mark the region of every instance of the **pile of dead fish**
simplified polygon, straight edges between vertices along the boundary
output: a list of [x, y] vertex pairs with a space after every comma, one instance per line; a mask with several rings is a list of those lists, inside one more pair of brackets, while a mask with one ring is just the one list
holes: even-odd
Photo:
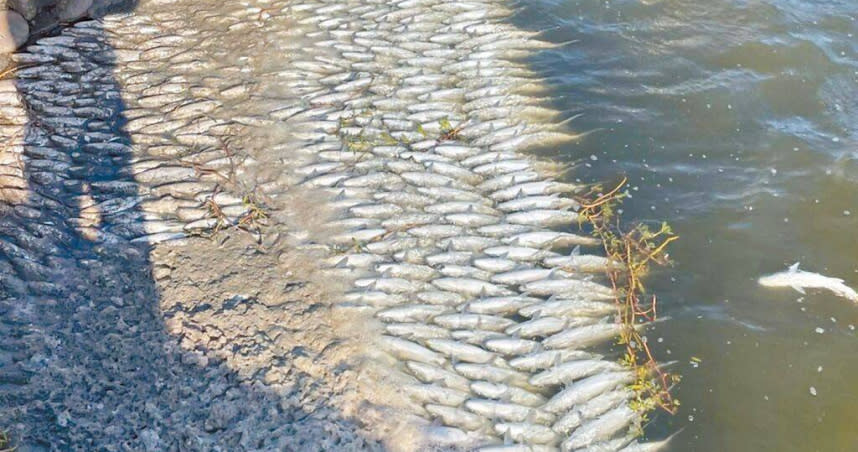
[[[70, 192], [61, 202], [82, 234], [91, 229], [93, 240], [142, 240], [153, 243], [177, 239], [219, 223], [203, 202], [212, 200], [231, 222], [248, 209], [241, 195], [217, 188], [227, 169], [238, 179], [276, 161], [284, 167], [254, 182], [271, 199], [290, 190], [288, 183], [327, 194], [329, 208], [339, 212], [323, 245], [329, 250], [328, 270], [354, 278], [353, 286], [338, 302], [339, 308], [373, 316], [383, 325], [377, 344], [395, 359], [405, 386], [392, 388], [411, 400], [413, 413], [425, 419], [431, 443], [494, 450], [656, 451], [664, 444], [634, 441], [640, 415], [630, 408], [632, 372], [591, 349], [617, 337], [613, 289], [599, 282], [609, 262], [603, 257], [570, 251], [579, 247], [596, 250], [599, 242], [574, 232], [579, 218], [573, 195], [583, 187], [559, 181], [527, 150], [572, 143], [578, 137], [565, 129], [561, 113], [551, 108], [539, 78], [522, 60], [535, 52], [557, 46], [507, 23], [515, 10], [493, 1], [249, 0], [229, 6], [231, 13], [131, 15], [84, 23], [58, 37], [45, 39], [18, 56], [20, 81], [3, 91], [4, 107], [17, 103], [16, 127], [23, 130], [27, 121], [16, 96], [50, 120], [27, 127], [27, 145], [7, 150], [10, 169], [3, 174], [4, 199], [50, 206], [53, 192]], [[122, 87], [126, 137], [99, 136], [100, 128], [116, 126], [116, 111], [79, 96], [89, 79], [113, 75]], [[292, 141], [253, 155], [224, 155], [224, 140], [242, 128], [287, 127]], [[283, 62], [277, 68], [259, 73], [242, 57], [230, 63], [217, 52], [231, 44], [217, 33], [236, 33], [235, 45]], [[102, 34], [110, 35], [114, 49], [104, 50], [103, 60], [81, 59], [72, 49], [105, 45]], [[251, 50], [239, 36], [254, 33], [280, 51]], [[275, 86], [288, 95], [274, 103], [254, 86]], [[187, 32], [189, 19], [212, 23], [209, 30]], [[118, 102], [120, 95], [112, 85], [95, 94]], [[118, 174], [90, 175], [99, 164]], [[224, 116], [240, 108], [257, 109], [245, 115]], [[75, 129], [74, 140], [63, 139], [65, 129]], [[87, 223], [88, 207], [99, 213]]]
[[562, 129], [558, 113], [546, 106], [537, 76], [517, 59], [553, 45], [504, 23], [513, 11], [490, 2], [436, 2], [407, 0], [393, 5], [357, 2], [304, 5], [302, 20], [314, 22], [322, 30], [315, 45], [328, 56], [297, 62], [291, 87], [305, 91], [304, 102], [283, 113], [289, 123], [304, 131], [310, 142], [300, 151], [312, 155], [313, 162], [297, 169], [305, 186], [328, 190], [342, 216], [331, 224], [342, 232], [331, 237], [329, 266], [360, 276], [340, 303], [342, 308], [372, 313], [384, 326], [379, 346], [398, 359], [409, 383], [401, 389], [419, 415], [447, 426], [428, 429], [437, 443], [483, 443], [487, 450], [654, 450], [661, 445], [632, 443], [631, 433], [640, 418], [628, 405], [633, 374], [614, 361], [586, 350], [615, 338], [622, 326], [614, 322], [613, 290], [593, 280], [610, 265], [604, 257], [567, 252], [574, 247], [598, 245], [594, 239], [569, 232], [579, 219], [572, 195], [582, 187], [554, 180], [523, 152], [537, 146], [562, 145], [576, 138]]

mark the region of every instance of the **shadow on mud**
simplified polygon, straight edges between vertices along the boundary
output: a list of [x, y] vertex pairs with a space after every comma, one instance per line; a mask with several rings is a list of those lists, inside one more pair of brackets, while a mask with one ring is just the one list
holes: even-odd
[[[21, 58], [14, 80], [2, 81], [0, 169], [0, 428], [9, 431], [21, 451], [60, 450], [318, 450], [326, 446], [311, 440], [327, 441], [333, 410], [319, 410], [327, 419], [284, 402], [284, 396], [261, 383], [247, 384], [219, 358], [181, 349], [177, 339], [166, 331], [150, 260], [150, 245], [136, 240], [145, 234], [140, 189], [132, 174], [132, 137], [123, 130], [126, 119], [119, 86], [113, 76], [115, 61], [108, 34], [98, 21], [84, 21], [42, 39]], [[379, 447], [368, 441], [366, 449]], [[126, 2], [126, 13], [134, 7]]]

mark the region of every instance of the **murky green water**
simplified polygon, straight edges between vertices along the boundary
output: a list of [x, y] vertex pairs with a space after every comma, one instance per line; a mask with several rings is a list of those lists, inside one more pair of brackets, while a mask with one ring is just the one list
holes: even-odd
[[[573, 123], [576, 130], [602, 129], [575, 146], [556, 150], [559, 159], [580, 162], [582, 168], [573, 175], [589, 181], [618, 179], [621, 174], [629, 175], [632, 198], [625, 207], [626, 220], [668, 220], [682, 238], [671, 250], [676, 266], [652, 277], [651, 288], [660, 295], [662, 314], [672, 317], [651, 333], [661, 358], [679, 360], [678, 371], [685, 377], [676, 392], [684, 407], [677, 416], [657, 415], [647, 431], [655, 438], [683, 428], [671, 451], [858, 451], [858, 334], [858, 305], [815, 290], [802, 297], [795, 291], [766, 289], [755, 284], [759, 275], [780, 271], [798, 260], [806, 270], [844, 278], [849, 286], [858, 287], [858, 1], [852, 0], [640, 0], [606, 1], [541, 0], [528, 3], [516, 20], [523, 28], [544, 30], [551, 41], [579, 40], [563, 48], [542, 53], [532, 61], [561, 97], [557, 102], [569, 115], [584, 114]], [[693, 356], [703, 360], [697, 367], [690, 362]]]

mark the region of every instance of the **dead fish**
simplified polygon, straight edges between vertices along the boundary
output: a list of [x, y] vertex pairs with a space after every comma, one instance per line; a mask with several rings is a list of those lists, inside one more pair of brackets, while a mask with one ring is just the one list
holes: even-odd
[[545, 337], [561, 331], [565, 329], [597, 323], [599, 319], [595, 317], [565, 317], [561, 318], [553, 317], [539, 317], [512, 326], [506, 330], [507, 334], [525, 338], [541, 337]]
[[469, 278], [483, 280], [489, 280], [491, 277], [491, 273], [478, 269], [479, 268], [463, 265], [448, 264], [443, 266], [437, 271], [444, 276], [454, 278]]
[[548, 257], [555, 256], [558, 254], [553, 252], [535, 248], [515, 246], [496, 246], [482, 250], [486, 255], [494, 257], [499, 257], [511, 260], [523, 262], [532, 262], [542, 260]]
[[443, 365], [446, 361], [444, 357], [420, 345], [405, 339], [382, 335], [379, 340], [383, 349], [399, 359], [404, 360], [420, 362], [439, 366]]
[[461, 406], [469, 397], [469, 393], [432, 384], [413, 385], [407, 385], [403, 386], [404, 392], [413, 399], [421, 403], [426, 403], [450, 406], [455, 407]]
[[353, 282], [355, 286], [394, 294], [411, 293], [423, 290], [427, 284], [419, 281], [414, 281], [402, 278], [390, 278], [382, 277], [380, 278], [366, 278], [358, 279]]
[[577, 317], [600, 317], [617, 312], [617, 306], [613, 303], [594, 301], [586, 301], [579, 298], [571, 298], [563, 299], [554, 298], [547, 301], [530, 305], [519, 310], [520, 314], [526, 317], [566, 317], [570, 316]]
[[515, 358], [509, 361], [509, 365], [517, 370], [531, 372], [549, 368], [561, 362], [570, 360], [583, 359], [598, 359], [602, 356], [593, 353], [584, 351], [583, 350], [549, 350], [537, 352]]
[[563, 442], [562, 447], [565, 450], [576, 450], [590, 445], [597, 442], [608, 439], [621, 430], [627, 428], [632, 424], [638, 420], [640, 415], [626, 405], [622, 405], [609, 411], [598, 417], [580, 426]]
[[513, 293], [509, 290], [488, 282], [475, 279], [465, 278], [442, 278], [432, 281], [432, 284], [442, 290], [460, 293], [467, 296], [494, 296], [509, 295]]
[[453, 366], [457, 373], [473, 381], [477, 381], [481, 380], [521, 387], [524, 389], [530, 389], [527, 375], [513, 369], [509, 369], [486, 364], [459, 363]]
[[450, 334], [449, 330], [437, 326], [414, 323], [390, 323], [385, 325], [385, 331], [391, 335], [401, 337], [411, 341], [438, 338], [449, 338]]
[[423, 281], [428, 281], [438, 276], [438, 271], [429, 266], [416, 264], [404, 263], [383, 263], [376, 266], [376, 270], [383, 275], [389, 277], [412, 279]]
[[478, 346], [482, 346], [486, 340], [499, 337], [503, 337], [503, 334], [495, 331], [479, 330], [456, 330], [451, 332], [451, 337], [455, 340], [465, 343]]
[[520, 265], [518, 262], [512, 260], [501, 258], [480, 258], [474, 259], [473, 263], [474, 267], [493, 273], [498, 273], [507, 272], [515, 268]]
[[424, 407], [430, 414], [440, 419], [444, 424], [465, 429], [471, 431], [478, 431], [483, 429], [488, 422], [484, 417], [465, 410], [442, 405], [428, 404]]
[[544, 279], [551, 277], [560, 278], [565, 275], [571, 276], [564, 272], [551, 269], [533, 268], [509, 271], [497, 274], [491, 277], [490, 281], [494, 283], [517, 286], [523, 284]]
[[479, 252], [487, 248], [499, 245], [499, 241], [498, 240], [477, 235], [461, 235], [439, 240], [437, 245], [442, 248], [458, 251]]
[[496, 356], [495, 354], [479, 347], [451, 340], [443, 339], [430, 339], [425, 342], [429, 348], [438, 352], [455, 360], [467, 362], [480, 363], [486, 363], [493, 360]]
[[597, 324], [575, 327], [548, 337], [542, 342], [545, 347], [551, 349], [579, 348], [583, 348], [595, 345], [620, 335], [624, 327], [622, 324], [614, 323], [597, 323]]
[[536, 298], [513, 295], [511, 296], [506, 296], [482, 298], [469, 302], [467, 306], [467, 310], [472, 313], [479, 314], [489, 314], [491, 315], [515, 313], [524, 307], [542, 300]]
[[511, 200], [498, 204], [497, 208], [502, 211], [507, 212], [512, 212], [542, 209], [554, 210], [577, 209], [579, 206], [578, 202], [574, 200], [553, 195], [544, 195], [542, 196], [528, 196]]
[[562, 413], [576, 406], [584, 403], [596, 397], [621, 385], [629, 383], [635, 378], [632, 372], [611, 372], [600, 374], [586, 378], [570, 385], [552, 397], [542, 408], [547, 411], [553, 413]]
[[[446, 264], [461, 265], [466, 264], [472, 260], [473, 256], [472, 252], [460, 251], [453, 251], [449, 252], [434, 254], [426, 257], [426, 263], [435, 266]], [[458, 292], [457, 290], [453, 290], [443, 289], [453, 292]], [[447, 287], [451, 287], [452, 283], [448, 282]]]
[[552, 181], [532, 181], [517, 184], [500, 189], [492, 193], [490, 197], [498, 202], [508, 201], [517, 198], [527, 196], [548, 195], [556, 193], [573, 193], [581, 191], [584, 187], [580, 185], [564, 183]]
[[570, 296], [598, 300], [611, 300], [615, 297], [612, 289], [594, 282], [571, 279], [544, 279], [525, 284], [520, 288], [526, 293], [541, 296]]
[[567, 384], [579, 379], [603, 372], [608, 371], [618, 371], [622, 369], [619, 364], [610, 361], [600, 360], [573, 360], [558, 364], [550, 368], [531, 377], [529, 381], [533, 386], [543, 386], [563, 384]]
[[436, 383], [454, 389], [462, 391], [468, 391], [470, 383], [468, 379], [451, 371], [442, 368], [435, 365], [414, 361], [408, 361], [405, 366], [420, 380], [425, 383]]
[[576, 407], [559, 418], [551, 428], [559, 434], [567, 434], [575, 429], [588, 419], [592, 419], [616, 407], [620, 404], [631, 400], [634, 395], [632, 391], [626, 388], [619, 388], [600, 395], [583, 404]]
[[551, 429], [543, 425], [523, 422], [517, 423], [501, 423], [495, 424], [495, 431], [500, 435], [510, 438], [515, 441], [533, 444], [552, 445], [560, 442], [560, 437]]
[[479, 314], [464, 314], [447, 314], [438, 316], [433, 319], [433, 322], [439, 325], [450, 329], [465, 330], [473, 330], [502, 331], [509, 327], [515, 321], [504, 317]]
[[537, 350], [540, 346], [538, 342], [526, 339], [510, 337], [501, 337], [499, 338], [493, 338], [485, 341], [484, 346], [489, 350], [508, 356], [515, 356], [530, 353]]
[[519, 224], [532, 226], [553, 227], [571, 224], [577, 222], [579, 217], [576, 212], [572, 211], [552, 209], [532, 209], [534, 210], [521, 211], [509, 214], [505, 217], [505, 221], [514, 224]]
[[544, 259], [543, 262], [546, 266], [559, 268], [566, 271], [573, 272], [604, 272], [613, 268], [622, 268], [622, 265], [618, 263], [613, 263], [608, 259], [601, 256], [573, 254], [568, 256], [555, 256]]
[[376, 317], [382, 321], [391, 322], [426, 322], [435, 316], [449, 312], [450, 310], [447, 306], [431, 305], [412, 305], [392, 307], [376, 313]]
[[377, 307], [384, 307], [400, 305], [405, 302], [405, 298], [400, 295], [391, 294], [379, 291], [366, 291], [363, 290], [359, 291], [349, 292], [343, 295], [342, 300], [347, 303]]
[[512, 403], [483, 399], [471, 399], [466, 401], [464, 406], [469, 410], [490, 419], [500, 419], [505, 421], [520, 422], [533, 418], [535, 422], [543, 421], [544, 422], [553, 420], [553, 416], [533, 408]]
[[506, 223], [498, 223], [498, 224], [483, 226], [477, 229], [476, 232], [482, 235], [490, 237], [502, 239], [509, 236], [529, 231], [533, 229], [531, 226], [510, 224]]
[[492, 399], [506, 401], [530, 407], [538, 407], [545, 403], [546, 399], [540, 395], [515, 386], [484, 381], [472, 382], [470, 386], [472, 392], [480, 396]]
[[416, 293], [415, 297], [422, 302], [430, 304], [457, 307], [466, 301], [465, 297], [460, 294], [452, 292], [439, 290], [427, 290]]

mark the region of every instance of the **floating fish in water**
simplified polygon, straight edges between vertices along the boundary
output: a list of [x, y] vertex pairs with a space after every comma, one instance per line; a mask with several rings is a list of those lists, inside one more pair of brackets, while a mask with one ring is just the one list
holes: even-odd
[[834, 278], [815, 273], [799, 270], [799, 263], [794, 263], [788, 270], [759, 278], [758, 283], [765, 287], [791, 287], [800, 293], [805, 295], [805, 289], [811, 288], [816, 289], [826, 289], [838, 296], [849, 300], [858, 303], [858, 292], [846, 285], [842, 279]]

